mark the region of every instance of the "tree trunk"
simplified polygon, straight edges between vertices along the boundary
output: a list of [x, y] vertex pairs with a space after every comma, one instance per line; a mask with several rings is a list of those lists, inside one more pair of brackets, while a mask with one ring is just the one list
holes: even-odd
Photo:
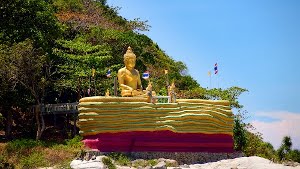
[[41, 137], [42, 133], [42, 129], [41, 125], [40, 118], [39, 119], [41, 112], [41, 105], [39, 104], [35, 106], [35, 114], [37, 126], [37, 129], [36, 140], [39, 140]]
[[7, 109], [3, 111], [5, 111], [5, 117], [6, 115], [5, 120], [6, 118], [5, 135], [6, 139], [9, 140], [12, 138], [11, 132], [12, 128], [13, 118], [12, 113], [9, 108], [5, 108]]

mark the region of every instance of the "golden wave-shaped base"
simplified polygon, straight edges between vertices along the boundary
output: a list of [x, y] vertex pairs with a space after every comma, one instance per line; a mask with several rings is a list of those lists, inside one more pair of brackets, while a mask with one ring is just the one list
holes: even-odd
[[79, 105], [79, 124], [82, 136], [91, 135], [109, 132], [114, 133], [132, 131], [156, 131], [167, 130], [180, 133], [194, 133], [217, 134], [227, 134], [232, 135], [233, 127], [233, 115], [228, 101], [219, 101], [196, 99], [177, 99], [177, 103], [148, 103], [147, 98], [135, 97], [106, 97], [99, 96], [95, 97], [89, 97], [81, 99]]

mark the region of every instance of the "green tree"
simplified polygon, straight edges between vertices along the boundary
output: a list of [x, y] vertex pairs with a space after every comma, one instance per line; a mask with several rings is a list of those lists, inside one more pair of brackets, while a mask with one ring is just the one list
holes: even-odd
[[[7, 85], [5, 89], [6, 93], [5, 95], [1, 95], [3, 100], [8, 100], [8, 102], [2, 109], [6, 110], [10, 110], [14, 106], [19, 106], [23, 103], [40, 105], [42, 101], [44, 94], [44, 90], [47, 84], [47, 78], [44, 71], [45, 71], [44, 67], [47, 63], [46, 62], [46, 56], [42, 49], [38, 49], [33, 47], [33, 42], [30, 40], [26, 40], [23, 42], [18, 43], [11, 46], [2, 45], [0, 49], [0, 57], [2, 64], [0, 68], [1, 77], [2, 81], [1, 85]], [[38, 128], [37, 135], [37, 139], [39, 139], [44, 129], [40, 126], [40, 112], [36, 110], [36, 117]], [[11, 124], [11, 111], [7, 115], [7, 119]], [[24, 94], [21, 95], [15, 95], [20, 92]], [[14, 101], [17, 100], [13, 105], [10, 101]], [[13, 95], [8, 95], [12, 93]], [[31, 100], [33, 102], [28, 102]]]
[[285, 149], [288, 153], [290, 151], [292, 146], [292, 142], [290, 136], [286, 136], [283, 138], [283, 142], [282, 145]]
[[0, 3], [0, 19], [2, 24], [0, 24], [0, 42], [2, 43], [11, 44], [21, 42], [28, 38], [32, 39], [35, 46], [42, 47], [49, 52], [56, 38], [59, 37], [62, 30], [61, 26], [54, 15], [54, 11], [51, 4], [46, 1], [42, 0], [12, 0], [2, 0]]
[[[57, 90], [68, 90], [78, 93], [78, 87], [87, 89], [91, 85], [90, 83], [91, 71], [93, 67], [96, 71], [95, 78], [97, 81], [96, 86], [97, 90], [101, 86], [108, 82], [103, 82], [106, 72], [110, 68], [115, 71], [122, 65], [115, 65], [111, 64], [113, 60], [111, 53], [110, 47], [106, 45], [93, 45], [85, 40], [84, 36], [79, 36], [72, 40], [61, 40], [57, 41], [57, 48], [53, 49], [56, 56], [57, 74], [56, 76], [65, 78], [55, 80]], [[105, 90], [101, 90], [101, 93], [97, 93], [104, 95]]]
[[300, 151], [296, 149], [294, 150], [292, 150], [286, 154], [286, 159], [288, 160], [292, 160], [292, 161], [300, 163]]
[[232, 108], [236, 108], [239, 109], [243, 108], [243, 105], [239, 104], [238, 97], [243, 93], [248, 91], [249, 90], [240, 87], [234, 86], [223, 90], [220, 88], [216, 88], [208, 90], [207, 91], [206, 95], [208, 96], [208, 99], [217, 100], [227, 100], [229, 101]]
[[[244, 142], [242, 150], [245, 155], [248, 156], [257, 156], [269, 159], [274, 161], [278, 159], [276, 155], [276, 150], [275, 152], [274, 148], [271, 143], [265, 142], [263, 141], [262, 134], [258, 132], [256, 132], [256, 129], [250, 124], [245, 124], [242, 120], [241, 122], [244, 127], [244, 134], [246, 142]], [[241, 117], [244, 118], [247, 112], [243, 112], [245, 113], [241, 113]]]
[[277, 151], [277, 155], [278, 153], [279, 160], [283, 160], [286, 159], [287, 154], [291, 151], [292, 142], [290, 136], [285, 136], [282, 141], [282, 143], [278, 150]]
[[244, 150], [248, 140], [247, 139], [246, 137], [247, 131], [245, 127], [245, 125], [242, 121], [243, 116], [240, 113], [234, 116], [233, 139], [234, 137], [234, 149], [240, 151]]
[[[189, 78], [191, 83], [184, 88], [189, 89], [187, 88], [192, 87], [188, 90], [183, 90], [179, 91], [179, 97], [182, 98], [192, 98], [216, 100], [228, 100], [230, 103], [231, 108], [234, 108], [239, 109], [243, 108], [243, 105], [240, 104], [238, 99], [241, 94], [248, 91], [249, 90], [239, 87], [235, 86], [225, 89], [218, 88], [208, 89], [200, 87], [201, 86], [198, 87], [196, 83], [194, 83], [192, 78]], [[186, 84], [188, 83], [183, 83]]]

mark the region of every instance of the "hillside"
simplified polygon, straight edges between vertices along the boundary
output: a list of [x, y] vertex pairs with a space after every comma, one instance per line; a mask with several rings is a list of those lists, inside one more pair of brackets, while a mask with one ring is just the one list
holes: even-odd
[[[137, 19], [133, 21], [128, 21], [117, 14], [117, 8], [112, 8], [105, 4], [92, 1], [75, 1], [78, 3], [68, 3], [65, 1], [54, 1], [53, 5], [57, 8], [56, 16], [61, 23], [66, 27], [64, 34], [64, 38], [58, 40], [54, 50], [54, 55], [61, 60], [64, 66], [60, 67], [60, 73], [66, 77], [59, 86], [74, 88], [78, 85], [77, 78], [86, 78], [90, 76], [92, 67], [96, 69], [96, 76], [95, 78], [97, 82], [95, 88], [99, 90], [100, 95], [104, 95], [103, 85], [104, 87], [112, 86], [112, 81], [102, 83], [107, 80], [105, 73], [110, 68], [114, 77], [117, 71], [123, 66], [123, 56], [128, 46], [132, 47], [134, 52], [137, 56], [137, 62], [136, 67], [141, 73], [147, 70], [150, 71], [151, 80], [154, 85], [154, 89], [158, 91], [166, 86], [166, 78], [176, 81], [176, 84], [179, 89], [191, 89], [199, 86], [195, 80], [187, 75], [181, 74], [187, 69], [184, 63], [180, 61], [176, 61], [167, 55], [148, 37], [140, 33], [147, 30], [149, 26], [144, 22]], [[89, 85], [83, 80], [81, 85], [85, 88]], [[166, 68], [169, 72], [167, 76], [164, 73]], [[143, 86], [146, 87], [146, 81], [143, 81]]]

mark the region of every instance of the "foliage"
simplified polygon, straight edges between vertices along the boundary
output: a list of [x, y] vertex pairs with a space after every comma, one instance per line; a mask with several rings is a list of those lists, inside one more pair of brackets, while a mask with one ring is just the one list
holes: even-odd
[[[242, 88], [235, 86], [225, 89], [218, 88], [208, 89], [200, 87], [198, 87], [195, 83], [193, 84], [187, 84], [185, 85], [188, 90], [180, 90], [179, 88], [178, 94], [178, 98], [195, 99], [201, 99], [220, 100], [227, 100], [230, 102], [231, 108], [241, 109], [244, 106], [239, 103], [238, 98], [241, 94], [248, 91], [247, 89]], [[193, 80], [194, 79], [189, 78], [189, 79]]]
[[233, 136], [234, 140], [234, 146], [235, 150], [241, 151], [247, 156], [258, 156], [269, 159], [273, 161], [277, 161], [276, 151], [275, 151], [273, 146], [269, 143], [263, 141], [262, 134], [258, 132], [256, 132], [256, 130], [251, 124], [247, 124], [244, 122], [247, 117], [246, 117], [248, 112], [247, 111], [243, 111], [239, 109], [237, 114], [235, 115], [234, 120]]
[[129, 23], [128, 23], [131, 30], [140, 31], [149, 31], [150, 25], [147, 24], [148, 21], [147, 20], [145, 21], [140, 21], [140, 18], [136, 18], [133, 20], [129, 21]]
[[292, 150], [287, 153], [285, 159], [288, 160], [289, 160], [300, 163], [300, 151], [296, 149], [294, 150]]
[[253, 126], [249, 124], [246, 125], [248, 131], [246, 133], [246, 137], [247, 141], [243, 151], [246, 156], [259, 156], [273, 161], [277, 161], [276, 150], [275, 152], [273, 145], [267, 142], [264, 142], [262, 138], [262, 134], [258, 132], [255, 132], [255, 130]]
[[[149, 161], [148, 159], [148, 163], [150, 166], [154, 166], [158, 164], [158, 161], [155, 159], [150, 159]], [[171, 164], [170, 163], [166, 163], [166, 167], [178, 167], [176, 166], [171, 166]]]
[[[107, 66], [112, 58], [111, 53], [108, 47], [104, 45], [94, 45], [90, 44], [85, 41], [84, 37], [80, 36], [71, 41], [62, 40], [58, 42], [59, 47], [55, 49], [55, 53], [57, 57], [56, 61], [57, 67], [57, 76], [65, 78], [55, 80], [57, 90], [65, 90], [69, 89], [74, 92], [78, 92], [78, 90], [83, 89], [89, 88], [91, 84], [90, 80], [92, 67], [96, 69], [96, 75], [95, 79], [102, 82], [105, 76], [105, 74], [108, 68]], [[93, 87], [99, 89], [102, 83], [94, 83], [98, 85]], [[100, 91], [104, 94], [104, 88]], [[96, 93], [100, 94], [99, 91]]]
[[54, 6], [60, 11], [67, 11], [80, 12], [84, 9], [84, 5], [82, 0], [53, 0], [53, 6]]
[[136, 168], [144, 168], [148, 166], [148, 161], [142, 159], [138, 159], [132, 162], [132, 166]]
[[38, 146], [42, 146], [42, 142], [30, 139], [16, 139], [18, 140], [14, 140], [10, 142], [9, 141], [6, 148], [8, 153], [10, 154], [11, 153], [18, 153], [18, 151], [21, 155], [22, 152], [29, 152], [30, 150], [31, 149]]
[[223, 90], [220, 88], [216, 88], [208, 90], [206, 94], [208, 98], [208, 99], [217, 100], [228, 100], [230, 103], [232, 108], [235, 108], [240, 109], [244, 107], [238, 103], [238, 98], [243, 92], [247, 92], [249, 90], [235, 86], [234, 86], [227, 89]]
[[73, 138], [68, 140], [66, 140], [66, 144], [68, 148], [74, 149], [78, 149], [82, 147], [83, 145], [84, 144], [80, 141], [84, 138], [81, 136], [77, 135]]
[[27, 90], [31, 93], [36, 102], [40, 102], [42, 97], [43, 88], [45, 87], [47, 82], [43, 74], [43, 67], [46, 63], [46, 57], [42, 50], [34, 48], [31, 40], [26, 40], [26, 41], [15, 44], [11, 47], [3, 45], [4, 46], [0, 46], [0, 57], [3, 64], [0, 68], [0, 72], [2, 77], [8, 76], [9, 83], [15, 86], [19, 84], [23, 86]]
[[28, 156], [23, 156], [20, 161], [20, 164], [19, 165], [23, 168], [36, 168], [41, 166], [45, 166], [47, 163], [45, 159], [44, 154], [43, 152], [34, 152], [32, 153]]
[[0, 18], [1, 22], [6, 24], [0, 24], [0, 43], [7, 43], [11, 44], [20, 42], [24, 41], [28, 38], [33, 40], [35, 46], [42, 47], [49, 51], [55, 39], [61, 35], [62, 29], [61, 25], [57, 22], [52, 5], [46, 1], [42, 0], [12, 0], [2, 0], [0, 3], [1, 12], [0, 13]]
[[54, 166], [65, 168], [69, 166], [70, 162], [81, 150], [81, 146], [76, 146], [82, 144], [79, 137], [74, 138], [76, 139], [67, 140], [62, 144], [56, 142], [52, 142], [38, 141], [30, 139], [20, 139], [8, 142], [4, 144], [5, 146], [0, 145], [0, 162], [8, 166], [14, 166], [17, 168], [30, 168], [47, 167]]
[[277, 154], [279, 158], [279, 160], [281, 160], [286, 159], [287, 155], [291, 150], [292, 142], [290, 137], [289, 136], [285, 136], [282, 141], [282, 143], [278, 150], [277, 149]]
[[234, 149], [240, 151], [244, 150], [245, 147], [247, 142], [246, 133], [247, 132], [245, 126], [246, 125], [242, 122], [242, 118], [241, 114], [238, 114], [234, 116], [234, 124], [233, 131], [234, 145]]
[[190, 75], [183, 75], [185, 76], [181, 76], [177, 77], [178, 80], [176, 82], [177, 85], [175, 86], [180, 90], [185, 90], [189, 91], [200, 87], [200, 86], [197, 82], [197, 81], [193, 79]]
[[117, 168], [110, 158], [103, 158], [102, 161], [108, 168], [109, 169], [116, 169]]
[[130, 159], [125, 155], [121, 153], [117, 153], [113, 152], [115, 153], [111, 153], [107, 156], [113, 159], [118, 165], [125, 166], [129, 166], [130, 164]]
[[125, 19], [117, 15], [117, 8], [111, 8], [104, 4], [100, 3], [96, 1], [88, 0], [53, 0], [53, 4], [58, 10], [56, 14], [58, 20], [66, 26], [68, 31], [67, 35], [76, 34], [82, 32], [89, 32], [89, 29], [93, 27], [100, 27], [106, 29], [115, 29], [124, 31], [125, 30], [130, 30], [128, 24]]

